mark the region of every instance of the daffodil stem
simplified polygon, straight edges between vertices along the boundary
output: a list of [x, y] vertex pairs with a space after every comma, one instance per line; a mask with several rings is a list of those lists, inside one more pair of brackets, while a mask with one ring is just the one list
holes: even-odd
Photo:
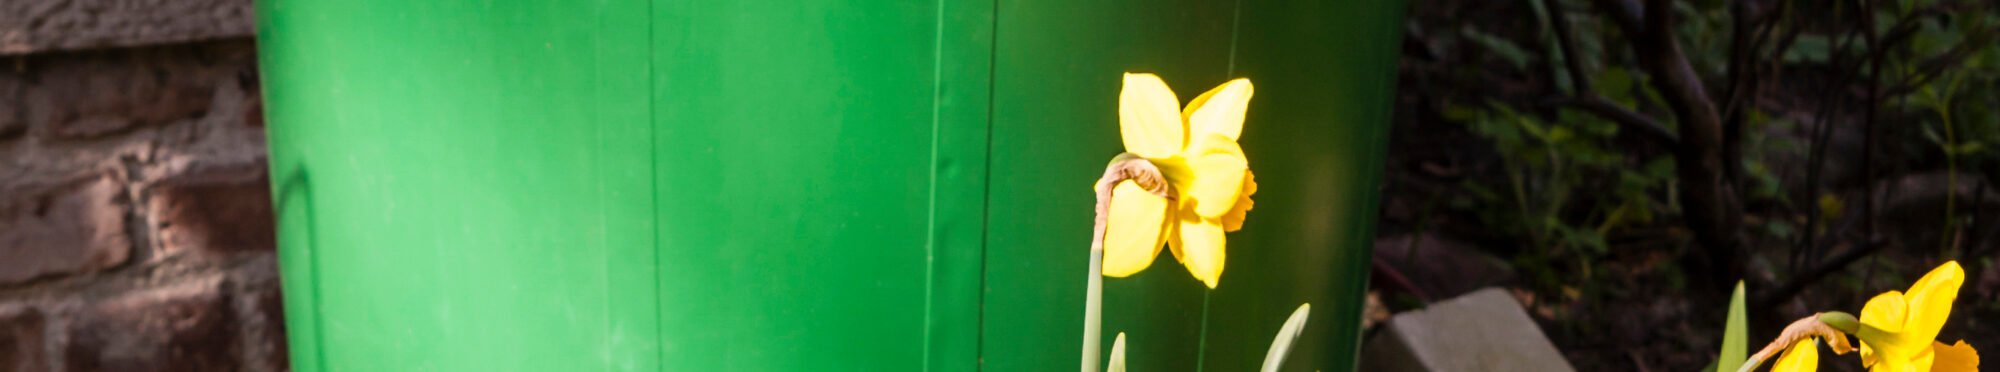
[[1197, 355], [1196, 372], [1200, 372], [1204, 370], [1205, 366], [1206, 344], [1206, 339], [1208, 328], [1210, 302], [1210, 298], [1213, 292], [1213, 289], [1204, 289], [1203, 306], [1198, 341]]
[[1101, 338], [1102, 288], [1102, 257], [1103, 253], [1101, 247], [1097, 247], [1092, 250], [1091, 257], [1085, 307], [1081, 369], [1084, 372], [1099, 372], [1098, 363]]
[[[1108, 170], [1097, 186], [1093, 237], [1088, 268], [1081, 360], [1080, 367], [1082, 372], [1098, 372], [1101, 338], [1103, 242], [1108, 224], [1109, 208], [1112, 191], [1115, 185], [1124, 179], [1119, 172]], [[1113, 162], [1109, 168], [1116, 169], [1122, 160]]]
[[1764, 359], [1764, 355], [1760, 354], [1751, 356], [1736, 372], [1753, 372], [1761, 364]]

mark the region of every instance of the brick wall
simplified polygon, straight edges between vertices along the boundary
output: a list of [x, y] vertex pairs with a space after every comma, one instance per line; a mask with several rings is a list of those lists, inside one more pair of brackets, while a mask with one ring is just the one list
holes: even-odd
[[270, 371], [287, 369], [277, 280], [261, 111], [247, 1], [159, 1], [57, 0], [0, 3], [0, 371]]

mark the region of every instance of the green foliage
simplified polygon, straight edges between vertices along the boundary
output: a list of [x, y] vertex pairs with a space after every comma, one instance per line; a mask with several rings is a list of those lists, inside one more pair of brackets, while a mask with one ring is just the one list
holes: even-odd
[[1697, 7], [1693, 2], [1674, 2], [1674, 8], [1678, 22], [1676, 32], [1683, 45], [1683, 52], [1687, 54], [1691, 65], [1704, 75], [1713, 76], [1720, 76], [1726, 73], [1732, 34], [1726, 31], [1731, 25], [1727, 6], [1705, 6]]
[[[1943, 158], [1950, 183], [1962, 182], [1961, 174], [1969, 170], [1986, 170], [1986, 177], [1994, 177], [1993, 167], [2000, 164], [2000, 153], [1993, 149], [2000, 141], [2000, 96], [1995, 90], [2000, 88], [2000, 45], [1996, 45], [1994, 32], [2000, 31], [2000, 15], [1982, 12], [1918, 17], [1908, 42], [1888, 51], [1896, 56], [1885, 63], [1881, 83], [1892, 86], [1907, 84], [1910, 93], [1888, 103], [1887, 112], [1907, 120], [1904, 125], [1915, 129], [1915, 138], [1904, 138], [1902, 152]], [[1947, 193], [1938, 238], [1941, 257], [1953, 257], [1951, 238], [1970, 217], [1958, 207], [1955, 193]], [[1925, 5], [1907, 2], [1899, 14], [1881, 10], [1881, 17], [1901, 18], [1912, 7]], [[1939, 69], [1941, 63], [1956, 63]]]
[[1532, 54], [1515, 43], [1504, 38], [1488, 34], [1470, 26], [1460, 28], [1460, 33], [1463, 38], [1486, 49], [1510, 63], [1517, 70], [1526, 69], [1529, 62], [1533, 60]]
[[1747, 333], [1747, 318], [1744, 301], [1744, 285], [1740, 280], [1736, 285], [1727, 310], [1726, 323], [1723, 339], [1723, 343], [1717, 361], [1717, 371], [1738, 371], [1747, 359], [1748, 338]]
[[[1977, 174], [2000, 186], [2000, 11], [2000, 5], [1948, 4], [1934, 0], [1899, 0], [1863, 10], [1844, 3], [1787, 8], [1759, 37], [1755, 72], [1731, 74], [1730, 54], [1735, 46], [1732, 3], [1720, 0], [1674, 1], [1675, 37], [1728, 123], [1741, 123], [1740, 131], [1729, 133], [1742, 151], [1729, 175], [1744, 212], [1744, 242], [1755, 258], [1786, 262], [1765, 254], [1792, 253], [1787, 247], [1810, 241], [1822, 247], [1855, 235], [1852, 217], [1871, 206], [1881, 215], [1884, 201], [1864, 204], [1858, 195], [1882, 194], [1852, 179], [1862, 165], [1854, 162], [1870, 82], [1886, 95], [1876, 98], [1873, 166], [1876, 176], [1948, 171], [1957, 185]], [[1632, 49], [1633, 40], [1587, 0], [1522, 0], [1523, 7], [1533, 12], [1538, 32], [1522, 33], [1491, 24], [1470, 22], [1437, 35], [1475, 55], [1453, 72], [1488, 75], [1496, 64], [1514, 69], [1495, 76], [1454, 75], [1452, 84], [1481, 87], [1473, 97], [1448, 96], [1442, 115], [1488, 141], [1494, 153], [1480, 174], [1457, 181], [1462, 198], [1439, 202], [1461, 215], [1470, 215], [1499, 237], [1525, 242], [1513, 261], [1521, 274], [1540, 293], [1593, 299], [1622, 289], [1590, 285], [1594, 274], [1613, 267], [1640, 271], [1628, 262], [1606, 265], [1620, 253], [1618, 247], [1641, 236], [1653, 242], [1682, 236], [1676, 165], [1669, 145], [1649, 146], [1643, 136], [1619, 136], [1629, 129], [1594, 114], [1549, 102], [1588, 95], [1651, 118], [1672, 132], [1679, 124]], [[1949, 236], [1972, 221], [1965, 200], [1947, 200], [1939, 236]], [[1832, 125], [1824, 164], [1810, 163], [1818, 122]], [[1575, 55], [1565, 55], [1557, 43], [1553, 22], [1567, 22]], [[1750, 98], [1731, 103], [1732, 78], [1754, 79]], [[1740, 310], [1731, 309], [1731, 331], [1741, 363]], [[1660, 279], [1677, 286], [1685, 280], [1669, 268]], [[1830, 280], [1853, 289], [1865, 283], [1841, 276]], [[1875, 30], [1852, 30], [1871, 12]], [[1585, 90], [1574, 87], [1577, 76], [1589, 80]], [[1674, 263], [1646, 263], [1655, 269]]]
[[[1770, 200], [1782, 205], [1790, 205], [1790, 200], [1784, 196], [1784, 186], [1777, 171], [1770, 166], [1784, 159], [1801, 159], [1807, 157], [1808, 145], [1789, 136], [1773, 134], [1798, 132], [1800, 125], [1790, 120], [1774, 118], [1762, 110], [1750, 109], [1747, 114], [1743, 143], [1745, 156], [1741, 159], [1747, 180], [1746, 189], [1753, 200]], [[1766, 229], [1776, 232], [1789, 232], [1790, 226], [1767, 226]], [[1787, 224], [1781, 219], [1772, 219], [1769, 224]], [[1788, 239], [1790, 235], [1780, 236]]]
[[1805, 63], [1822, 64], [1830, 62], [1831, 50], [1831, 45], [1828, 38], [1823, 35], [1800, 35], [1789, 48], [1784, 51], [1782, 57], [1783, 62], [1791, 64], [1801, 64]]
[[[1639, 161], [1624, 154], [1613, 141], [1620, 128], [1615, 124], [1574, 110], [1556, 110], [1554, 121], [1522, 113], [1504, 104], [1491, 102], [1482, 106], [1455, 106], [1446, 110], [1445, 117], [1465, 123], [1471, 131], [1491, 140], [1509, 181], [1498, 190], [1487, 185], [1469, 184], [1465, 188], [1475, 197], [1467, 212], [1478, 214], [1487, 225], [1527, 237], [1538, 251], [1520, 263], [1535, 272], [1549, 271], [1556, 260], [1582, 260], [1572, 269], [1588, 274], [1596, 260], [1608, 254], [1607, 233], [1626, 226], [1649, 224], [1670, 205], [1656, 196], [1665, 194], [1667, 181], [1673, 177], [1673, 160], [1665, 156]], [[1563, 282], [1544, 274], [1538, 281], [1548, 289], [1557, 288]]]

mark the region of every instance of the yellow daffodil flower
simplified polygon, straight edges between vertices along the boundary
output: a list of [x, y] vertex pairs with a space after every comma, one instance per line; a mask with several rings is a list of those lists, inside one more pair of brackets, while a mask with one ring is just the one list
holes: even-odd
[[1911, 372], [1940, 371], [1976, 371], [1977, 355], [1975, 350], [1961, 341], [1954, 345], [1943, 344], [1934, 340], [1949, 316], [1953, 302], [1964, 279], [1964, 272], [1958, 263], [1952, 261], [1939, 266], [1919, 279], [1906, 293], [1892, 291], [1876, 296], [1865, 304], [1860, 316], [1861, 327], [1855, 334], [1861, 341], [1861, 356], [1864, 365], [1874, 371]]
[[1163, 244], [1170, 246], [1174, 255], [1198, 280], [1215, 289], [1224, 266], [1225, 232], [1240, 230], [1256, 187], [1238, 139], [1254, 88], [1248, 79], [1234, 79], [1199, 96], [1180, 109], [1175, 93], [1156, 75], [1126, 73], [1119, 103], [1120, 130], [1126, 151], [1152, 162], [1172, 187], [1173, 200], [1149, 193], [1129, 179], [1113, 187], [1108, 225], [1104, 242], [1103, 274], [1119, 278], [1140, 272], [1151, 264]]
[[1772, 372], [1815, 372], [1818, 365], [1818, 348], [1813, 338], [1807, 337], [1799, 340], [1781, 356], [1770, 370]]

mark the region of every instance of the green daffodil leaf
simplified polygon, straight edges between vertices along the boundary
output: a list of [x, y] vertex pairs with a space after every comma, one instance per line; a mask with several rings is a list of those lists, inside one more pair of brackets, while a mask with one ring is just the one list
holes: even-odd
[[1716, 371], [1737, 371], [1746, 360], [1747, 344], [1747, 324], [1744, 300], [1744, 286], [1740, 280], [1736, 286], [1727, 310], [1727, 317], [1722, 348], [1720, 352]]

